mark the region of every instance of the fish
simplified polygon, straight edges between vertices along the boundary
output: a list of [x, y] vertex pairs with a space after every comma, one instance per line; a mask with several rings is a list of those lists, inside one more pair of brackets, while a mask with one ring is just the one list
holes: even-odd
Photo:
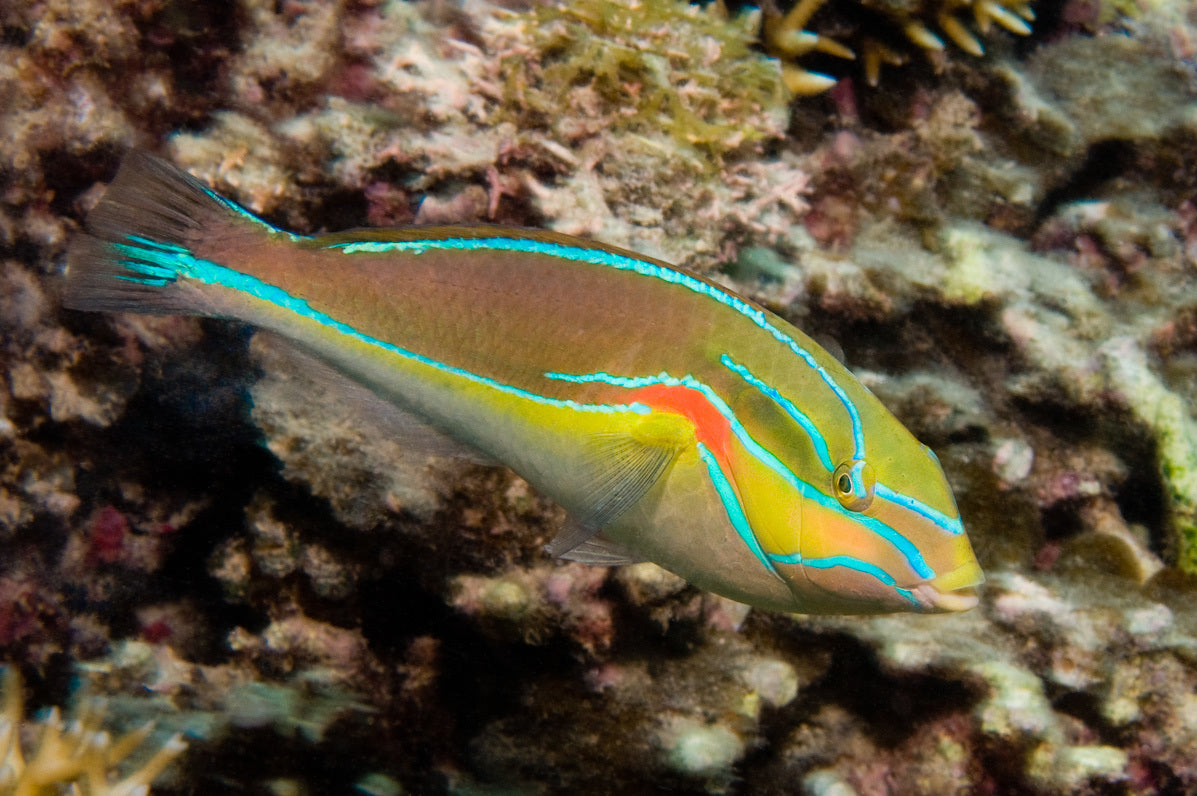
[[842, 364], [789, 322], [712, 280], [632, 251], [553, 232], [493, 225], [380, 228], [302, 236], [273, 226], [166, 161], [138, 150], [130, 153], [68, 247], [63, 292], [65, 307], [79, 310], [211, 316], [235, 319], [268, 330], [379, 400], [412, 426], [507, 467], [566, 509], [569, 519], [545, 549], [556, 558], [609, 567], [649, 560], [704, 589], [764, 610], [810, 614], [963, 611], [975, 606], [983, 577], [940, 462]]

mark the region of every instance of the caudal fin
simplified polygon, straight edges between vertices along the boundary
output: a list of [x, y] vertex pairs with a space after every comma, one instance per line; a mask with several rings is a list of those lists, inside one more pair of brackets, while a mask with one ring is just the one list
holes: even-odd
[[86, 219], [87, 233], [77, 235], [68, 249], [64, 304], [73, 309], [165, 314], [221, 314], [195, 282], [186, 278], [200, 261], [194, 251], [201, 245], [236, 251], [237, 237], [251, 239], [273, 229], [173, 165], [147, 154], [134, 151], [127, 156], [105, 194]]

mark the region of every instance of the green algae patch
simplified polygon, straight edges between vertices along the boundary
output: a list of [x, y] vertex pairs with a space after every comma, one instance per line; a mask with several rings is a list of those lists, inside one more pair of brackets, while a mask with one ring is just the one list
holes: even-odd
[[942, 291], [945, 298], [951, 301], [967, 305], [976, 305], [988, 300], [994, 300], [1011, 291], [1010, 281], [1022, 277], [1017, 268], [1008, 258], [999, 257], [985, 236], [970, 228], [963, 229], [949, 228], [942, 233], [940, 243], [950, 266], [943, 284]]
[[500, 71], [506, 76], [499, 119], [515, 121], [521, 128], [550, 127], [560, 143], [569, 143], [602, 130], [661, 138], [712, 163], [744, 146], [783, 135], [788, 119], [788, 93], [782, 81], [779, 63], [753, 50], [755, 21], [749, 16], [734, 18], [684, 2], [637, 2], [633, 0], [584, 0], [578, 3], [541, 5], [513, 19], [522, 26], [532, 51], [507, 55]]
[[1104, 347], [1105, 368], [1112, 387], [1118, 391], [1132, 410], [1152, 431], [1157, 443], [1160, 472], [1166, 486], [1175, 538], [1177, 566], [1184, 572], [1197, 575], [1197, 423], [1189, 413], [1181, 397], [1170, 391], [1148, 366], [1146, 355], [1131, 339], [1114, 339]]

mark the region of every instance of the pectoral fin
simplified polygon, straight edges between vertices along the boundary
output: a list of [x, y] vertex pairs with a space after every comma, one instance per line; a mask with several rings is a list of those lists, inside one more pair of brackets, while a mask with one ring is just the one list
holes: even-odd
[[587, 465], [591, 470], [590, 490], [575, 518], [568, 523], [545, 549], [553, 556], [590, 563], [613, 565], [635, 562], [636, 558], [622, 546], [598, 536], [601, 531], [644, 497], [665, 474], [682, 451], [695, 444], [694, 427], [686, 417], [668, 413], [652, 413], [627, 433], [597, 435], [591, 438]]

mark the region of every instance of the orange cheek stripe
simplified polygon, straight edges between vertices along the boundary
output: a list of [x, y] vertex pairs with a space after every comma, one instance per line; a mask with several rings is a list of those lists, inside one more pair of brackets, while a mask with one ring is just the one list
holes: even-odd
[[730, 423], [707, 399], [700, 391], [685, 386], [651, 385], [632, 390], [633, 399], [654, 409], [683, 415], [695, 425], [696, 438], [714, 453], [722, 467], [727, 468], [729, 459], [729, 445], [732, 437]]

